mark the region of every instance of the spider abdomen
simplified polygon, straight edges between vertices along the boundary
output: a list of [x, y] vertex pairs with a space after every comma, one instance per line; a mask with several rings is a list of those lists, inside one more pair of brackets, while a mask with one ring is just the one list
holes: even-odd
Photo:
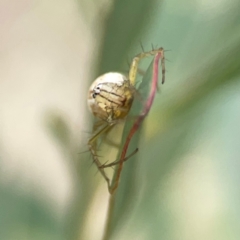
[[90, 109], [95, 116], [103, 120], [105, 120], [111, 123], [117, 120], [122, 119], [127, 115], [131, 107], [134, 96], [134, 87], [130, 83], [126, 76], [120, 73], [110, 72], [112, 73], [107, 73], [97, 78], [93, 83], [90, 88], [89, 93], [88, 104]]

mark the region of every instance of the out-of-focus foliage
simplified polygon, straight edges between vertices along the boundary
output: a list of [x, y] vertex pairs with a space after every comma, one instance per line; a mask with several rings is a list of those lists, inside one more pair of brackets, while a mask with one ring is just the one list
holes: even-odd
[[62, 232], [61, 228], [62, 224], [53, 213], [51, 215], [51, 211], [49, 207], [37, 200], [37, 198], [27, 194], [19, 193], [19, 190], [13, 188], [9, 189], [1, 188], [0, 203], [0, 210], [1, 214], [0, 219], [1, 228], [0, 235], [0, 239], [24, 239], [28, 240], [33, 239], [39, 240], [46, 239], [58, 240], [64, 239], [61, 234]]
[[[166, 83], [161, 88], [139, 137], [139, 152], [124, 165], [124, 170], [116, 202], [114, 220], [111, 232], [111, 239], [147, 239], [186, 240], [191, 239], [232, 240], [239, 239], [240, 209], [240, 174], [240, 153], [239, 149], [240, 137], [239, 123], [240, 119], [240, 19], [239, 15], [240, 3], [236, 0], [225, 1], [203, 0], [160, 1], [152, 0], [114, 0], [107, 16], [103, 16], [102, 35], [99, 50], [99, 57], [95, 59], [96, 71], [93, 75], [97, 75], [107, 71], [124, 71], [128, 69], [127, 60], [141, 51], [140, 42], [146, 50], [151, 49], [151, 44], [164, 47], [166, 51]], [[93, 177], [96, 169], [90, 167], [88, 155], [80, 154], [81, 151], [86, 150], [85, 146], [78, 146], [80, 133], [72, 131], [67, 120], [56, 114], [50, 114], [47, 120], [47, 125], [64, 155], [72, 173], [74, 195], [61, 221], [57, 220], [53, 212], [33, 196], [19, 196], [16, 190], [1, 187], [0, 206], [0, 239], [8, 240], [15, 239], [85, 239], [95, 226], [91, 225], [92, 217], [103, 213], [100, 199], [98, 208], [99, 212], [91, 212], [99, 185], [104, 184], [100, 176]], [[150, 60], [142, 63], [141, 68], [145, 69], [150, 65]], [[95, 239], [101, 239], [100, 233]], [[107, 195], [107, 190], [101, 194]], [[101, 221], [105, 221], [104, 215]]]

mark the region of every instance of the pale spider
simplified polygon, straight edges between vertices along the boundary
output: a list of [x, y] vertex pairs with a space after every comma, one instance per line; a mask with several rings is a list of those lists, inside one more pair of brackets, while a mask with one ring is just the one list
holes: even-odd
[[92, 155], [94, 161], [105, 180], [107, 181], [108, 187], [110, 187], [110, 180], [106, 174], [104, 168], [99, 160], [97, 153], [97, 141], [100, 136], [108, 131], [120, 121], [124, 120], [128, 114], [131, 108], [134, 98], [136, 91], [135, 85], [136, 83], [136, 78], [138, 71], [138, 67], [140, 60], [146, 57], [150, 56], [154, 56], [157, 54], [161, 54], [162, 76], [162, 83], [164, 83], [165, 76], [164, 53], [164, 48], [159, 48], [147, 52], [143, 52], [135, 56], [132, 60], [128, 76], [125, 76], [124, 74], [116, 72], [112, 72], [106, 73], [102, 75], [95, 80], [90, 87], [88, 97], [88, 104], [89, 108], [95, 117], [102, 121], [96, 122], [93, 128], [93, 136], [89, 139], [88, 144], [89, 149]]

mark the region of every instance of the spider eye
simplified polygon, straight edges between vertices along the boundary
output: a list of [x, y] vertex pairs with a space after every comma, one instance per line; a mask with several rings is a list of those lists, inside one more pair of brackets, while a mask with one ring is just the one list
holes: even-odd
[[93, 98], [96, 98], [96, 95], [98, 94], [94, 93], [92, 95]]

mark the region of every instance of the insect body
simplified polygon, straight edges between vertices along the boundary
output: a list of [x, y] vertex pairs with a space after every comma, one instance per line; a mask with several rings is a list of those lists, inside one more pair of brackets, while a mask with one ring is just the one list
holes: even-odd
[[107, 176], [102, 165], [99, 160], [97, 154], [97, 143], [98, 137], [110, 130], [113, 126], [124, 119], [128, 114], [131, 108], [134, 97], [135, 91], [136, 93], [135, 86], [136, 77], [138, 70], [138, 65], [140, 60], [146, 57], [155, 55], [161, 53], [162, 57], [161, 59], [162, 69], [162, 83], [164, 83], [165, 70], [164, 63], [164, 52], [163, 48], [159, 48], [148, 52], [144, 52], [137, 55], [133, 58], [130, 68], [128, 76], [116, 72], [112, 72], [104, 74], [96, 79], [89, 88], [88, 103], [89, 108], [94, 116], [100, 120], [99, 122], [96, 122], [93, 128], [93, 136], [89, 139], [88, 143], [89, 149], [92, 155], [94, 161], [102, 175], [107, 182], [109, 189], [110, 187], [110, 180]]

